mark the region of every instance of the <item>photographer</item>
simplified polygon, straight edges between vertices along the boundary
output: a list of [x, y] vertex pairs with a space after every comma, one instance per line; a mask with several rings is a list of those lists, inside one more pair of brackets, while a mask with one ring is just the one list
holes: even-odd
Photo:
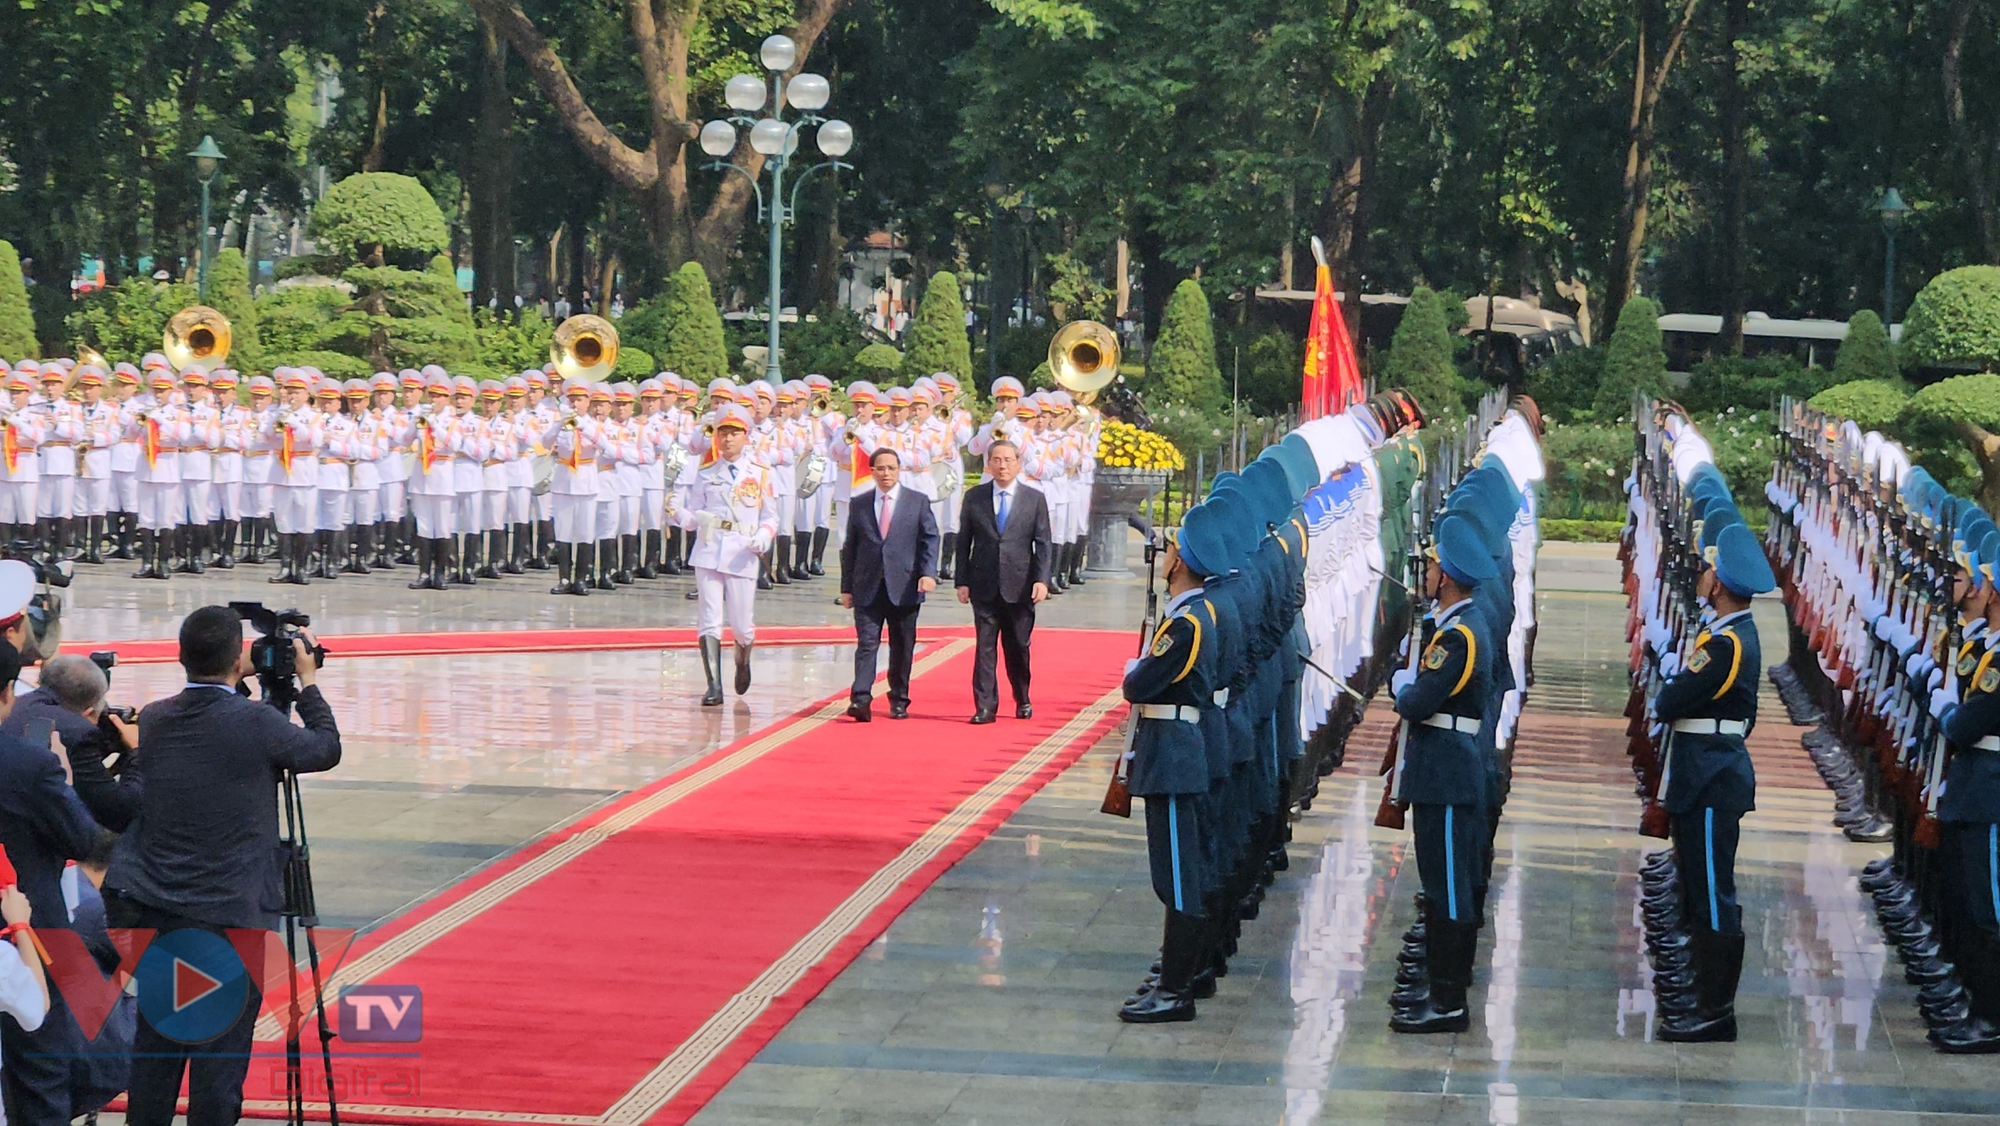
[[38, 688], [22, 696], [0, 726], [0, 733], [22, 738], [33, 724], [46, 721], [60, 739], [72, 771], [71, 785], [95, 819], [106, 828], [122, 832], [137, 812], [139, 787], [135, 776], [115, 779], [105, 760], [118, 756], [118, 771], [122, 773], [137, 745], [137, 726], [107, 710], [108, 675], [95, 661], [81, 655], [63, 655], [48, 659], [41, 668]]
[[[179, 695], [148, 705], [138, 717], [142, 757], [132, 768], [143, 784], [139, 818], [117, 845], [103, 888], [111, 926], [172, 931], [195, 928], [221, 936], [226, 928], [275, 929], [284, 904], [279, 833], [279, 773], [325, 772], [341, 760], [340, 740], [332, 712], [318, 688], [310, 633], [294, 641], [300, 727], [279, 710], [238, 693], [243, 678], [251, 672], [241, 618], [227, 606], [207, 606], [190, 613], [179, 633], [180, 659], [190, 682]], [[171, 1126], [184, 1071], [188, 1080], [188, 1126], [217, 1126], [238, 1121], [260, 997], [253, 974], [246, 1007], [233, 1025], [210, 1040], [188, 1044], [159, 1033], [141, 1015], [135, 1046], [127, 1117], [132, 1126]]]

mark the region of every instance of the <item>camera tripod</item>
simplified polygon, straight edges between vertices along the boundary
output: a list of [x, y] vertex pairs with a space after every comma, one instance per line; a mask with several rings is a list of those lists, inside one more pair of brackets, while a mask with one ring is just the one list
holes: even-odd
[[[298, 968], [300, 948], [303, 944], [312, 979], [312, 1005], [317, 1024], [330, 1124], [340, 1126], [331, 1055], [332, 1028], [327, 1016], [324, 982], [315, 931], [318, 922], [302, 796], [297, 775], [291, 770], [280, 771], [283, 822], [280, 846], [283, 856], [284, 903], [282, 913], [286, 946], [290, 962], [288, 1012], [286, 1027], [286, 1081], [287, 1121], [295, 1126], [304, 1126], [307, 1120], [301, 1037], [303, 1010]], [[282, 682], [259, 677], [265, 701], [288, 715], [296, 695], [289, 677]]]

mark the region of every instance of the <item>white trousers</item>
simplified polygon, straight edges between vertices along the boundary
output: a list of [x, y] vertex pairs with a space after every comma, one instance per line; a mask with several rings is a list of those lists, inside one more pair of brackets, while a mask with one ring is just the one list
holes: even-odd
[[507, 524], [527, 524], [533, 522], [534, 498], [531, 485], [514, 485], [507, 488], [504, 517]]
[[480, 531], [483, 519], [484, 492], [461, 492], [454, 497], [453, 508], [453, 534], [473, 534]]
[[351, 511], [351, 523], [355, 525], [372, 525], [380, 519], [380, 489], [355, 489], [347, 494]]
[[80, 479], [72, 511], [75, 516], [101, 517], [109, 514], [113, 480], [108, 477]]
[[183, 480], [181, 487], [181, 511], [178, 523], [191, 525], [207, 523], [210, 518], [208, 514], [214, 486], [210, 480]]
[[46, 519], [70, 517], [75, 498], [75, 476], [50, 475], [43, 477], [39, 485], [37, 497], [37, 517]]
[[489, 532], [505, 530], [506, 525], [508, 492], [505, 488], [488, 490], [482, 493], [480, 530]]
[[533, 496], [535, 518], [542, 522], [552, 521], [555, 506], [553, 493], [544, 493]]
[[379, 508], [380, 517], [385, 520], [398, 521], [411, 510], [407, 495], [407, 481], [384, 481], [378, 486]]
[[234, 481], [224, 482], [211, 482], [208, 519], [212, 522], [218, 520], [240, 520], [243, 513], [242, 497], [243, 483]]
[[181, 487], [180, 482], [156, 483], [140, 481], [138, 488], [138, 522], [142, 529], [158, 531], [169, 530], [179, 525], [182, 508]]
[[773, 497], [779, 518], [778, 535], [783, 536], [791, 536], [796, 529], [797, 497], [792, 493], [779, 493]]
[[0, 482], [0, 524], [33, 524], [37, 517], [37, 482], [10, 482]]
[[444, 539], [456, 534], [456, 497], [448, 495], [414, 495], [409, 498], [417, 526], [417, 537], [423, 539]]
[[940, 534], [956, 534], [960, 529], [962, 503], [965, 490], [963, 485], [940, 499], [943, 506], [942, 512], [937, 515]]
[[640, 530], [648, 532], [662, 531], [665, 527], [665, 490], [663, 485], [660, 489], [649, 489], [643, 490], [639, 499], [639, 510], [638, 514]]
[[344, 530], [352, 523], [352, 507], [350, 501], [350, 491], [345, 489], [331, 489], [323, 487], [318, 490], [318, 508], [316, 530], [330, 532]]
[[832, 489], [830, 483], [824, 483], [812, 496], [799, 498], [795, 530], [802, 531], [818, 530], [828, 527], [832, 505]]
[[699, 567], [695, 571], [696, 588], [698, 593], [698, 636], [720, 638], [725, 619], [737, 644], [747, 645], [754, 641], [754, 602], [757, 586], [755, 577], [741, 577]]
[[136, 471], [113, 472], [112, 479], [112, 506], [114, 511], [136, 513], [138, 508], [139, 480]]
[[245, 482], [240, 487], [239, 492], [244, 518], [264, 519], [273, 517], [274, 501], [274, 486], [269, 483], [257, 483]]
[[555, 539], [560, 543], [573, 544], [593, 543], [595, 539], [598, 504], [595, 495], [577, 494], [543, 494], [553, 500], [553, 518]]
[[277, 533], [286, 535], [309, 534], [318, 529], [318, 486], [275, 485], [270, 486], [272, 494], [272, 517]]

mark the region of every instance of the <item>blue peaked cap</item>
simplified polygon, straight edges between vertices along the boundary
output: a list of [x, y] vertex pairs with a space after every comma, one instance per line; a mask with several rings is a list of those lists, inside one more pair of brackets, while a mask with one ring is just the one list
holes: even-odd
[[1776, 582], [1768, 562], [1756, 537], [1746, 525], [1734, 524], [1725, 528], [1717, 537], [1717, 554], [1714, 564], [1718, 580], [1733, 593], [1746, 598], [1774, 589]]
[[1448, 512], [1438, 523], [1434, 548], [1440, 567], [1460, 585], [1469, 587], [1497, 576], [1497, 570], [1491, 553], [1474, 521], [1462, 512]]

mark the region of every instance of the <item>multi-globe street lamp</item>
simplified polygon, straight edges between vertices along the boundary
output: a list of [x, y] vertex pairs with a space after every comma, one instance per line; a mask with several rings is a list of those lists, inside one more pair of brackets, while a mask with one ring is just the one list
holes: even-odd
[[[796, 219], [798, 190], [815, 171], [853, 167], [839, 160], [853, 148], [854, 131], [847, 122], [820, 116], [830, 97], [830, 84], [824, 76], [801, 72], [787, 80], [782, 76], [797, 60], [797, 45], [788, 36], [774, 35], [762, 42], [759, 59], [769, 75], [769, 86], [754, 74], [736, 74], [725, 84], [725, 101], [734, 114], [705, 123], [699, 135], [700, 148], [713, 159], [702, 168], [737, 172], [748, 178], [757, 194], [759, 220], [769, 228], [769, 309], [766, 378], [774, 384], [782, 379], [780, 364], [780, 333], [782, 234], [784, 227]], [[784, 178], [799, 144], [799, 133], [806, 126], [816, 126], [815, 143], [826, 159], [804, 170], [794, 182], [789, 200], [784, 194]], [[768, 203], [756, 176], [726, 158], [736, 149], [739, 127], [748, 129], [751, 149], [763, 156], [772, 179]], [[795, 120], [787, 122], [783, 113], [787, 105], [801, 112]], [[760, 118], [750, 116], [764, 109], [768, 100], [771, 115]]]
[[195, 173], [201, 183], [201, 198], [198, 237], [198, 299], [205, 301], [209, 262], [210, 194], [212, 182], [219, 169], [220, 162], [226, 158], [210, 135], [204, 135], [198, 147], [187, 155], [192, 159]]

